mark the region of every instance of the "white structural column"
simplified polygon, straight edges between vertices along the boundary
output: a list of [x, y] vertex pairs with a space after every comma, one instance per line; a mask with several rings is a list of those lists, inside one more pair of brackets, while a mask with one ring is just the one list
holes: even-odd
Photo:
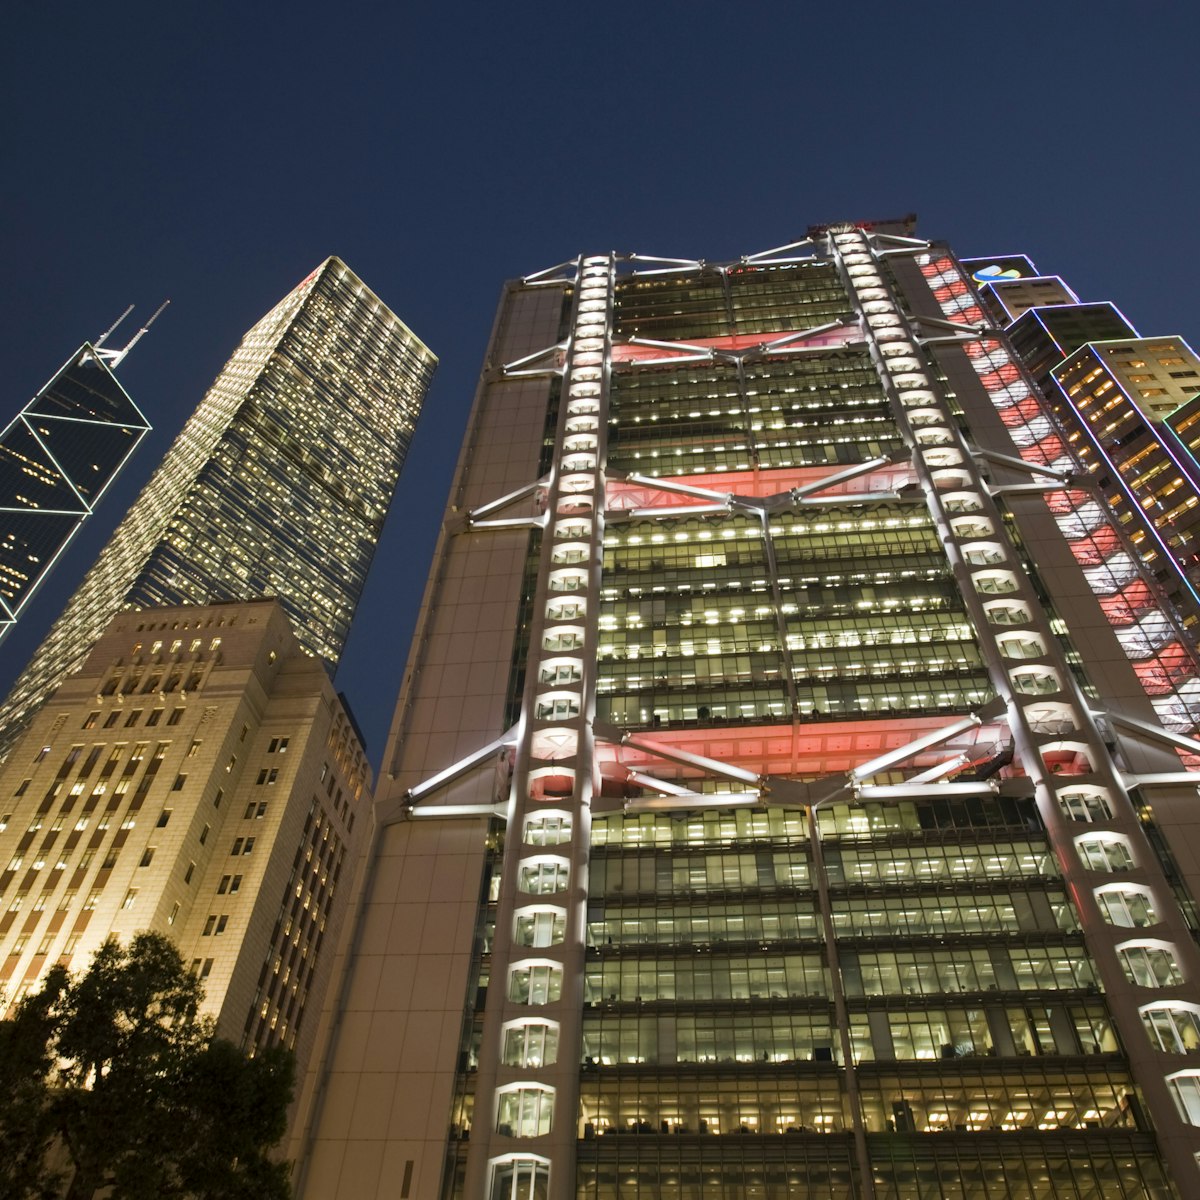
[[1167, 1075], [1179, 1061], [1163, 1042], [1152, 1046], [1143, 1012], [1158, 1003], [1184, 1021], [1192, 1015], [1183, 995], [1200, 980], [1200, 957], [1107, 748], [1069, 670], [1067, 661], [940, 387], [895, 298], [878, 253], [890, 244], [854, 228], [832, 232], [829, 244], [861, 317], [873, 355], [913, 453], [913, 465], [974, 624], [997, 692], [1004, 699], [1021, 769], [1027, 774], [1065, 882], [1076, 903], [1086, 943], [1104, 985], [1107, 1001], [1128, 1057], [1157, 1113], [1180, 1112], [1178, 1122], [1158, 1121], [1157, 1131], [1165, 1158], [1185, 1194], [1200, 1194], [1200, 1176], [1194, 1156], [1200, 1147], [1200, 1102], [1194, 1117], [1187, 1115], [1192, 1081], [1184, 1071]]
[[604, 464], [615, 262], [609, 255], [579, 259], [568, 339], [563, 348], [561, 395], [530, 634], [522, 714], [518, 734], [466, 1181], [466, 1196], [498, 1199], [539, 1194], [562, 1200], [574, 1197], [586, 930], [587, 869], [594, 770], [592, 730], [605, 487]]

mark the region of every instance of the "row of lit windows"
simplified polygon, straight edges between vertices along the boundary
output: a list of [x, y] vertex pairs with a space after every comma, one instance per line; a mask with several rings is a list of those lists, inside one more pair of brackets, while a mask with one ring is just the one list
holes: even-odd
[[[1049, 1005], [966, 1007], [927, 1007], [848, 1012], [848, 1028], [854, 1061], [941, 1061], [978, 1056], [1038, 1056], [1118, 1053], [1119, 1046], [1106, 1009], [1098, 1001], [1075, 1001]], [[830, 1013], [817, 1011], [779, 1012], [764, 1007], [742, 1021], [721, 1012], [679, 1012], [668, 1023], [625, 1009], [592, 1009], [583, 1016], [583, 1065], [743, 1064], [841, 1060], [840, 1044]], [[1189, 1048], [1198, 1050], [1196, 1014], [1185, 1027]], [[1172, 1034], [1171, 1047], [1181, 1044]], [[512, 1065], [534, 1065], [516, 1060]]]
[[809, 886], [809, 857], [806, 845], [794, 849], [766, 848], [751, 853], [643, 855], [622, 856], [611, 854], [593, 856], [589, 874], [589, 889], [592, 896], [656, 893], [668, 895], [682, 891], [697, 892]]
[[[748, 942], [760, 943], [819, 938], [823, 933], [814, 898], [807, 901], [792, 898], [782, 901], [746, 897], [724, 903], [707, 902], [675, 907], [665, 904], [649, 906], [614, 904], [610, 895], [608, 903], [595, 906], [588, 912], [588, 943], [598, 948], [646, 945], [703, 945]], [[681, 885], [692, 891], [685, 874]]]
[[651, 413], [657, 408], [677, 406], [682, 399], [693, 395], [697, 406], [689, 411], [698, 415], [715, 410], [700, 407], [704, 404], [723, 403], [718, 412], [728, 411], [727, 402], [742, 400], [744, 412], [751, 402], [760, 409], [764, 399], [797, 397], [796, 403], [807, 402], [825, 393], [872, 390], [881, 396], [881, 386], [865, 346], [858, 345], [771, 359], [749, 359], [739, 366], [720, 357], [701, 362], [671, 361], [646, 363], [642, 361], [615, 364], [609, 400], [619, 415], [628, 410]]
[[736, 310], [733, 321], [724, 305], [703, 302], [683, 302], [683, 307], [650, 309], [643, 307], [636, 312], [620, 306], [615, 314], [614, 335], [618, 338], [640, 337], [683, 342], [703, 338], [715, 338], [737, 333], [788, 333], [852, 319], [853, 315], [844, 294], [832, 289], [820, 295], [810, 295], [802, 301], [781, 306], [777, 303], [766, 303]]
[[668, 960], [664, 959], [589, 959], [585, 971], [585, 997], [590, 1003], [653, 1001], [697, 1002], [815, 996], [820, 998], [828, 994], [827, 967], [821, 954], [760, 954], [752, 956], [736, 955]]
[[[915, 680], [899, 678], [870, 681], [870, 672], [848, 673], [844, 683], [828, 683], [818, 674], [818, 685], [806, 684], [796, 706], [796, 716], [813, 721], [855, 719], [869, 713], [904, 713], [915, 716], [949, 713], [977, 707], [991, 695], [990, 680], [984, 671], [959, 675], [956, 667], [943, 674]], [[631, 695], [610, 694], [597, 697], [597, 718], [622, 725], [658, 728], [665, 724], [775, 723], [791, 716], [789, 701], [779, 685], [763, 683], [755, 687], [730, 685], [718, 680], [711, 691], [685, 696], [636, 692]]]
[[[907, 1143], [882, 1150], [872, 1159], [876, 1200], [1010, 1200], [1013, 1196], [1038, 1200], [1076, 1200], [1101, 1196], [1108, 1200], [1171, 1200], [1172, 1190], [1156, 1150], [1112, 1136], [1102, 1144], [1070, 1145], [1005, 1141], [1004, 1146], [968, 1144], [954, 1138], [915, 1151]], [[702, 1196], [722, 1200], [820, 1200], [857, 1194], [856, 1169], [823, 1147], [815, 1151], [806, 1144], [787, 1145], [782, 1161], [776, 1151], [749, 1145], [745, 1138], [723, 1145], [719, 1157], [701, 1162], [684, 1152], [629, 1155], [630, 1147], [603, 1138], [583, 1143], [576, 1190], [577, 1200], [690, 1200]], [[548, 1175], [547, 1167], [535, 1164], [507, 1163], [497, 1167], [489, 1200], [524, 1200], [540, 1197]], [[595, 1147], [602, 1161], [588, 1158], [588, 1147]]]
[[[905, 881], [927, 875], [934, 879], [965, 877], [978, 870], [991, 876], [1012, 874], [1058, 876], [1053, 860], [1041, 840], [979, 840], [990, 829], [1015, 827], [1038, 828], [1036, 809], [1032, 801], [990, 796], [891, 802], [824, 805], [816, 815], [827, 858], [836, 854], [837, 869], [850, 872], [843, 879], [853, 883], [864, 869], [868, 880], [893, 878], [883, 865], [892, 856], [907, 861], [895, 879]], [[805, 817], [798, 809], [758, 808], [692, 812], [686, 814], [626, 813], [597, 816], [592, 823], [593, 862], [602, 847], [730, 846], [739, 843], [755, 843], [756, 851], [763, 842], [803, 843], [809, 839]], [[947, 843], [898, 846], [877, 852], [866, 847], [847, 847], [845, 842], [907, 834], [922, 837], [933, 830], [963, 832], [971, 841], [957, 846]], [[932, 850], [937, 865], [929, 869], [912, 865]], [[1013, 855], [1019, 855], [1020, 867], [1013, 869]]]
[[[763, 396], [752, 391], [722, 399], [707, 387], [702, 396], [683, 390], [638, 390], [624, 393], [618, 415], [610, 410], [609, 443], [621, 450], [654, 444], [657, 439], [664, 446], [688, 437], [709, 442], [714, 438], [747, 437], [757, 443], [780, 444], [779, 439], [791, 432], [821, 430], [855, 434], [873, 430], [877, 436], [898, 437], [895, 421], [877, 385], [839, 384], [828, 391], [790, 387]], [[724, 407], [698, 407], [718, 403]]]
[[[840, 957], [842, 982], [846, 997], [889, 996], [926, 996], [997, 991], [1095, 990], [1098, 986], [1095, 970], [1078, 943], [1027, 945], [1007, 942], [985, 948], [964, 946], [952, 951], [934, 947], [900, 950], [843, 950]], [[802, 954], [765, 954], [749, 959], [736, 953], [697, 959], [629, 958], [606, 957], [587, 962], [585, 991], [590, 1002], [701, 1002], [815, 996], [827, 995], [826, 970], [822, 956]], [[1178, 981], [1165, 962], [1156, 980], [1136, 980], [1146, 986], [1165, 986]]]
[[[1079, 928], [1076, 914], [1061, 889], [1020, 892], [944, 894], [866, 898], [842, 897], [835, 902], [830, 916], [838, 937], [895, 937], [1030, 931], [1070, 932]], [[821, 927], [815, 904], [790, 901], [785, 904], [748, 898], [722, 905], [698, 904], [676, 909], [668, 907], [640, 908], [608, 904], [589, 918], [588, 928], [591, 945], [702, 944], [749, 941], [766, 942], [821, 937]], [[676, 891], [698, 891], [686, 866], [670, 873]]]
[[[760, 530], [749, 526], [735, 531], [726, 527], [716, 540], [713, 530], [679, 531], [669, 536], [660, 532], [644, 539], [635, 532], [627, 535], [619, 550], [615, 534], [606, 539], [605, 585], [619, 588], [644, 581], [619, 578], [623, 573], [654, 572], [678, 572], [722, 566], [754, 566], [766, 570], [766, 558]], [[771, 526], [780, 575], [787, 577], [790, 568], [799, 568], [816, 562], [838, 564], [857, 562], [860, 569], [911, 570], [935, 565], [945, 570], [933, 532], [880, 528], [841, 536], [833, 531], [800, 530], [780, 522]], [[866, 559], [879, 561], [867, 566]]]
[[[693, 634], [673, 634], [670, 643], [646, 639], [610, 643], [600, 649], [601, 670], [597, 680], [598, 692], [759, 683], [777, 680], [787, 668], [787, 660], [780, 658], [777, 640], [763, 639], [761, 630], [713, 630], [717, 636], [704, 636], [701, 628]], [[946, 623], [941, 630], [893, 632], [885, 650], [878, 644], [857, 642], [855, 632], [818, 633], [809, 640], [798, 634], [785, 640], [793, 679], [825, 681], [869, 675], [878, 678], [890, 676], [923, 678], [961, 670], [981, 672], [984, 661], [968, 627]], [[691, 640], [698, 633], [703, 639]]]
[[913, 845], [827, 845], [824, 849], [825, 866], [831, 884], [896, 884], [973, 881], [986, 879], [1055, 877], [1059, 873], [1054, 857], [1047, 846], [1040, 841], [1002, 841], [961, 844], [929, 841]]
[[799, 329], [839, 317], [848, 318], [852, 310], [832, 264], [805, 264], [803, 268], [773, 268], [746, 274], [624, 280], [618, 282], [615, 298], [615, 333], [620, 336], [643, 335], [670, 339], [774, 329]]
[[[594, 819], [591, 832], [593, 849], [609, 846], [731, 845], [740, 842], [793, 842], [807, 840], [807, 828], [804, 815], [800, 810], [768, 809], [736, 809], [666, 815], [650, 813], [605, 815]], [[593, 864], [599, 860], [593, 853]]]
[[[906, 536], [899, 531], [906, 529], [933, 529], [928, 512], [907, 506], [879, 503], [848, 508], [831, 506], [823, 508], [819, 517], [788, 513], [771, 515], [770, 526], [776, 536], [815, 539], [814, 544], [836, 549], [865, 535], [870, 544], [879, 543], [881, 550], [903, 543]], [[679, 519], [667, 531], [657, 522], [633, 521], [621, 526], [607, 524], [604, 539], [605, 546], [676, 543], [692, 540], [711, 540], [719, 533], [720, 538], [742, 537], [757, 541], [761, 536], [761, 523], [732, 513], [727, 516], [688, 517]], [[921, 543], [926, 549], [937, 547], [927, 534]]]
[[[1139, 1126], [1139, 1113], [1129, 1102], [1131, 1082], [1127, 1069], [1098, 1060], [1067, 1070], [1032, 1059], [1019, 1066], [1010, 1059], [1002, 1070], [956, 1070], [943, 1073], [859, 1073], [858, 1086], [863, 1123], [869, 1133], [899, 1133], [1079, 1130]], [[819, 1072], [765, 1070], [757, 1074], [653, 1073], [585, 1072], [581, 1078], [581, 1116], [601, 1136], [619, 1129], [649, 1133], [738, 1133], [837, 1132], [850, 1128], [849, 1103], [838, 1093], [837, 1080]]]
[[[159, 724], [166, 710], [160, 707], [147, 710], [139, 708], [127, 710], [120, 708], [109, 711], [101, 727], [107, 729], [116, 727], [129, 728], [136, 727], [145, 715], [145, 727], [153, 727]], [[81, 728], [86, 730], [97, 727], [100, 715], [100, 711], [93, 711], [86, 716]], [[171, 725], [178, 724], [185, 712], [184, 708], [175, 708], [168, 714], [166, 724]]]
[[958, 992], [984, 992], [992, 990], [1046, 990], [1098, 988], [1096, 973], [1079, 943], [1023, 946], [1008, 942], [983, 948], [964, 946], [951, 950], [932, 947], [911, 950], [843, 951], [840, 962], [846, 996], [905, 995], [934, 995]]
[[[771, 598], [767, 569], [756, 563], [754, 572], [726, 570], [720, 553], [697, 555], [696, 564], [709, 563], [694, 580], [680, 581], [665, 573], [657, 580], [627, 579], [625, 588], [605, 587], [599, 621], [602, 632], [624, 626], [634, 628], [642, 624], [669, 627], [729, 622], [768, 621], [777, 610], [782, 616], [817, 622], [816, 629], [853, 629], [870, 640], [899, 643], [913, 640], [904, 631], [939, 623], [916, 614], [961, 609], [961, 601], [942, 570], [916, 560], [871, 565], [870, 571], [812, 572], [799, 577], [781, 576], [776, 580], [783, 600], [777, 607]], [[795, 632], [804, 634], [809, 627], [802, 625]]]

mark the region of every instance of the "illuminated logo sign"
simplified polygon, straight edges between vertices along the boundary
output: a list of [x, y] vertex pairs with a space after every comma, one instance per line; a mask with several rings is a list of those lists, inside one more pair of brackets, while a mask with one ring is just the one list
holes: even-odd
[[992, 283], [1008, 281], [1021, 278], [1023, 274], [1018, 270], [1011, 267], [1006, 268], [998, 264], [992, 264], [973, 272], [972, 279], [978, 283]]

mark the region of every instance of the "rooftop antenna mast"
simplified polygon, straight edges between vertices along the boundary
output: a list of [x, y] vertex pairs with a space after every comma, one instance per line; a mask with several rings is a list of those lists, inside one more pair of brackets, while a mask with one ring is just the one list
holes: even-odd
[[129, 304], [123, 312], [111, 326], [98, 338], [93, 343], [93, 348], [98, 350], [124, 320], [134, 310], [134, 304]]
[[[112, 350], [106, 349], [98, 352], [98, 356], [111, 368], [115, 368], [128, 354], [137, 343], [147, 332], [152, 324], [170, 303], [169, 299], [164, 301], [128, 343], [121, 350]], [[102, 341], [112, 332], [111, 328], [101, 339]]]

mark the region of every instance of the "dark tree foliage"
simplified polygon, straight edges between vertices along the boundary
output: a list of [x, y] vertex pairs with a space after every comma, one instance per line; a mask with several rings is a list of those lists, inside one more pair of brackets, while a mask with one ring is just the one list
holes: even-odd
[[50, 1048], [57, 1017], [57, 1003], [68, 985], [68, 975], [62, 967], [53, 967], [40, 991], [19, 1005], [14, 1016], [0, 1023], [0, 1197], [57, 1197], [63, 1177], [45, 1164], [55, 1136], [48, 1120], [48, 1081], [53, 1063]]
[[0, 1200], [91, 1199], [100, 1188], [110, 1200], [283, 1200], [290, 1195], [286, 1165], [271, 1161], [267, 1151], [283, 1137], [293, 1081], [292, 1055], [276, 1048], [247, 1060], [235, 1045], [213, 1037], [211, 1023], [200, 1016], [201, 984], [187, 972], [173, 943], [157, 934], [141, 933], [126, 948], [111, 940], [98, 952], [85, 974], [74, 980], [61, 968], [52, 969], [41, 990], [18, 1005], [14, 1016], [0, 1025]]

